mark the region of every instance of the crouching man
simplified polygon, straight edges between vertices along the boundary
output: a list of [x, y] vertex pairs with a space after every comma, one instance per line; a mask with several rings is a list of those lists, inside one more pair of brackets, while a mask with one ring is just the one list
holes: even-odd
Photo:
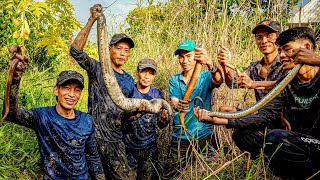
[[18, 91], [21, 78], [27, 64], [20, 62], [15, 69], [10, 96], [10, 111], [6, 120], [33, 129], [37, 135], [41, 157], [45, 173], [43, 179], [105, 179], [104, 173], [100, 158], [98, 154], [94, 137], [94, 128], [92, 116], [86, 113], [75, 110], [74, 108], [80, 98], [82, 90], [84, 86], [84, 80], [82, 75], [74, 71], [64, 71], [59, 74], [54, 89], [54, 93], [57, 99], [57, 104], [50, 107], [41, 107], [28, 110], [22, 109], [18, 107]]
[[[258, 155], [265, 141], [264, 153], [269, 157], [270, 163], [270, 168], [275, 174], [284, 178], [305, 179], [320, 171], [320, 73], [319, 69], [320, 63], [320, 57], [314, 53], [315, 45], [315, 34], [310, 28], [304, 27], [295, 27], [287, 30], [281, 33], [276, 42], [279, 48], [280, 60], [285, 70], [292, 69], [296, 63], [303, 64], [296, 76], [282, 92], [274, 99], [256, 113], [236, 120], [218, 118], [216, 117], [212, 118], [208, 116], [208, 111], [195, 108], [195, 114], [200, 121], [205, 121], [211, 124], [221, 125], [225, 125], [236, 130], [233, 135], [233, 139], [238, 147], [244, 151], [249, 151], [253, 156]], [[279, 115], [284, 108], [284, 115], [291, 125], [292, 131], [281, 129], [270, 129], [266, 131], [266, 135], [264, 135], [265, 129], [277, 123], [276, 119]]]

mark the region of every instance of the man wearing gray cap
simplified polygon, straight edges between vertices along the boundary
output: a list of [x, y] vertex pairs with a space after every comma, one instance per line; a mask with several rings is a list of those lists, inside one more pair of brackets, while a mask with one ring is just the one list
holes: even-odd
[[102, 165], [97, 149], [94, 137], [94, 126], [92, 116], [86, 113], [74, 109], [81, 95], [84, 84], [83, 76], [75, 71], [64, 71], [59, 74], [54, 90], [54, 94], [56, 95], [57, 103], [55, 106], [34, 108], [27, 110], [18, 107], [18, 91], [21, 78], [27, 64], [20, 62], [16, 67], [11, 87], [10, 100], [10, 112], [6, 120], [30, 128], [34, 130], [37, 136], [39, 145], [39, 149], [44, 170], [43, 179], [105, 179], [104, 171]]
[[[89, 93], [88, 102], [88, 113], [93, 116], [96, 129], [95, 137], [98, 145], [98, 148], [107, 178], [108, 179], [130, 179], [128, 163], [126, 156], [125, 147], [123, 140], [123, 135], [121, 129], [122, 120], [124, 111], [117, 107], [113, 102], [109, 95], [105, 86], [101, 69], [100, 62], [88, 56], [83, 50], [85, 44], [93, 24], [94, 24], [98, 16], [102, 11], [102, 6], [99, 4], [95, 4], [91, 9], [91, 16], [83, 29], [78, 34], [71, 46], [70, 51], [71, 56], [75, 59], [82, 68], [86, 70], [89, 78], [89, 85], [88, 89]], [[122, 65], [129, 59], [130, 51], [134, 46], [134, 42], [131, 38], [124, 34], [115, 34], [111, 39], [109, 48], [111, 64], [115, 75], [124, 95], [127, 96], [132, 93], [134, 86], [134, 81], [132, 77], [122, 69]]]
[[[161, 128], [167, 127], [168, 121], [168, 115], [165, 109], [162, 113], [156, 114], [146, 113], [148, 114], [136, 114], [128, 118], [129, 121], [124, 122], [124, 136], [129, 166], [132, 170], [135, 179], [148, 180], [155, 179], [159, 179], [156, 172], [157, 163], [158, 157], [156, 137], [156, 125]], [[132, 98], [136, 98], [150, 100], [157, 98], [161, 98], [164, 99], [163, 93], [158, 89], [151, 86], [154, 80], [157, 70], [157, 65], [155, 61], [149, 58], [145, 58], [139, 61], [136, 74], [138, 80], [133, 92], [130, 96]]]

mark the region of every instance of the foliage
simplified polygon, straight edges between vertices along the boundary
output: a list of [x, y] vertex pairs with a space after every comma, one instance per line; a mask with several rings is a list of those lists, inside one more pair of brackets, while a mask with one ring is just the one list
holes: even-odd
[[[233, 0], [169, 0], [164, 3], [154, 4], [154, 0], [149, 0], [147, 6], [142, 6], [143, 1], [139, 0], [137, 8], [130, 12], [127, 18], [128, 27], [127, 32], [134, 40], [136, 45], [124, 67], [127, 72], [134, 75], [138, 61], [145, 57], [153, 58], [158, 64], [157, 76], [153, 85], [163, 91], [167, 97], [167, 81], [171, 75], [182, 71], [173, 53], [180, 40], [187, 39], [193, 39], [198, 43], [203, 42], [213, 61], [216, 61], [216, 55], [220, 44], [227, 46], [233, 54], [232, 63], [240, 69], [244, 68], [253, 60], [257, 60], [262, 57], [255, 45], [251, 30], [254, 25], [265, 18], [276, 19], [282, 22], [284, 28], [288, 12], [282, 8], [289, 8], [289, 1]], [[0, 68], [4, 70], [10, 57], [6, 49], [14, 42], [23, 46], [26, 54], [30, 57], [30, 65], [23, 77], [19, 92], [19, 106], [28, 109], [41, 106], [50, 106], [56, 103], [52, 90], [57, 75], [61, 70], [72, 69], [84, 74], [87, 89], [88, 78], [85, 71], [67, 55], [68, 53], [67, 43], [72, 32], [79, 27], [79, 23], [74, 19], [72, 5], [66, 0], [49, 0], [39, 3], [29, 0], [0, 0]], [[241, 156], [240, 152], [232, 142], [231, 135], [232, 131], [221, 127], [215, 127], [215, 134], [218, 138], [220, 147], [212, 160], [208, 162], [199, 162], [197, 166], [191, 166], [190, 171], [185, 173], [189, 178], [198, 179], [262, 179], [266, 176], [272, 180], [272, 174], [266, 172], [262, 157], [248, 165], [250, 157]], [[0, 179], [37, 179], [37, 173], [40, 168], [38, 163], [40, 159], [36, 137], [33, 131], [6, 121], [0, 129]], [[217, 109], [218, 105], [227, 104], [242, 108], [254, 103], [254, 96], [252, 90], [249, 94], [249, 98], [243, 101], [245, 90], [231, 90], [222, 85], [215, 93], [213, 109]], [[160, 152], [160, 162], [166, 161], [166, 150], [170, 141], [170, 127], [160, 132], [164, 136], [159, 136]], [[28, 24], [30, 31], [28, 38], [21, 37], [13, 39], [13, 33], [26, 28], [21, 13]], [[3, 99], [7, 72], [0, 70], [0, 104], [3, 104]], [[82, 96], [76, 108], [83, 111], [87, 111], [87, 104], [88, 90], [84, 89]], [[98, 58], [96, 44], [88, 42], [84, 50], [93, 58]], [[201, 153], [194, 156], [202, 157]]]
[[[35, 57], [41, 57], [41, 59], [32, 59], [32, 56], [30, 62], [35, 62], [40, 63], [39, 66], [51, 65], [51, 60], [56, 58], [50, 56], [54, 56], [57, 54], [65, 56], [67, 55], [65, 50], [68, 49], [68, 41], [74, 30], [78, 29], [80, 25], [73, 16], [73, 8], [68, 0], [48, 0], [44, 2], [36, 2], [32, 0], [6, 0], [8, 1], [1, 0], [0, 5], [0, 21], [1, 25], [0, 40], [1, 47], [8, 47], [14, 43], [18, 44], [22, 47], [25, 54], [34, 56]], [[1, 49], [0, 56], [4, 58], [0, 61], [3, 66], [8, 58], [9, 60], [9, 54], [5, 49]], [[39, 55], [35, 55], [35, 53], [39, 53]]]

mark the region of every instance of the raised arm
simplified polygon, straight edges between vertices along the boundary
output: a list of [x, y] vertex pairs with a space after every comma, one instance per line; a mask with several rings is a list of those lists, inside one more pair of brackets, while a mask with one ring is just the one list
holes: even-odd
[[98, 16], [102, 11], [102, 6], [99, 4], [95, 4], [94, 6], [90, 8], [90, 11], [91, 15], [89, 19], [88, 20], [87, 24], [85, 26], [79, 33], [76, 37], [72, 45], [75, 49], [80, 50], [82, 51], [84, 47], [91, 29], [96, 20], [97, 20]]
[[85, 26], [79, 33], [76, 37], [70, 48], [70, 55], [78, 62], [80, 66], [84, 69], [90, 74], [97, 72], [96, 68], [101, 68], [97, 66], [97, 61], [87, 55], [83, 50], [84, 47], [91, 29], [98, 16], [101, 12], [102, 8], [100, 4], [95, 4], [94, 6], [90, 8], [91, 15], [86, 25]]
[[[18, 95], [19, 85], [23, 74], [28, 64], [28, 58], [20, 54], [16, 53], [9, 63], [9, 71], [13, 71], [9, 73], [8, 80], [7, 82], [9, 89], [6, 90], [6, 95], [7, 93], [9, 94], [8, 99], [8, 103], [4, 103], [3, 110], [4, 108], [3, 116], [8, 107], [8, 116], [3, 120], [7, 120], [30, 128], [34, 128], [35, 126], [35, 119], [34, 115], [32, 111], [20, 109], [18, 105]], [[8, 85], [8, 82], [12, 82], [10, 83]]]

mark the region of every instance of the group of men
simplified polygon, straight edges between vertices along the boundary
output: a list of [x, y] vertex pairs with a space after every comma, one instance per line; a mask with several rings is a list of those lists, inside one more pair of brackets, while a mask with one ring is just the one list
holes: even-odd
[[[96, 4], [91, 9], [91, 16], [84, 28], [80, 31], [70, 48], [70, 54], [87, 73], [89, 80], [88, 114], [74, 109], [81, 95], [84, 85], [83, 76], [75, 71], [64, 71], [59, 74], [54, 90], [58, 103], [51, 107], [43, 107], [26, 110], [18, 107], [18, 91], [21, 78], [27, 64], [20, 61], [15, 71], [10, 96], [10, 112], [7, 120], [34, 129], [38, 138], [40, 152], [45, 174], [43, 179], [155, 179], [159, 178], [168, 179], [179, 178], [181, 170], [186, 166], [189, 153], [200, 152], [204, 147], [208, 148], [204, 156], [211, 156], [216, 148], [216, 141], [213, 134], [214, 129], [213, 125], [222, 125], [236, 129], [232, 138], [241, 150], [248, 151], [255, 157], [260, 154], [261, 147], [268, 157], [272, 157], [270, 167], [275, 174], [287, 178], [307, 178], [320, 170], [320, 122], [319, 111], [320, 73], [319, 69], [320, 57], [315, 54], [315, 36], [313, 31], [307, 27], [292, 28], [280, 33], [280, 24], [276, 21], [266, 20], [261, 22], [252, 30], [258, 50], [265, 56], [259, 61], [253, 62], [241, 73], [230, 67], [231, 53], [226, 47], [222, 47], [218, 55], [218, 62], [222, 68], [217, 68], [204, 47], [199, 47], [191, 40], [182, 40], [175, 51], [183, 71], [170, 77], [168, 90], [170, 101], [175, 112], [173, 122], [172, 140], [169, 149], [167, 162], [161, 167], [157, 161], [158, 155], [156, 137], [156, 127], [165, 128], [170, 121], [166, 109], [157, 114], [139, 112], [135, 113], [123, 111], [112, 102], [103, 79], [100, 63], [86, 54], [83, 50], [88, 36], [93, 25], [102, 11], [101, 5]], [[214, 91], [224, 82], [223, 77], [229, 86], [254, 89], [257, 102], [261, 99], [298, 63], [303, 64], [297, 75], [282, 93], [255, 114], [238, 119], [226, 119], [208, 116], [212, 106], [211, 101]], [[122, 65], [128, 60], [131, 50], [135, 45], [133, 40], [125, 34], [114, 34], [109, 44], [110, 62], [119, 85], [125, 97], [152, 100], [156, 98], [165, 98], [159, 89], [151, 86], [157, 72], [157, 64], [153, 59], [145, 58], [139, 61], [136, 73], [137, 81], [135, 85], [133, 77], [122, 69]], [[197, 62], [207, 66], [209, 70], [201, 71], [189, 101], [182, 100]], [[189, 132], [185, 132], [180, 123], [180, 112], [185, 112], [185, 127]], [[223, 111], [239, 111], [236, 107], [224, 105], [219, 109]], [[195, 97], [200, 97], [203, 101], [202, 109], [194, 102]], [[286, 126], [282, 126], [284, 118]]]

